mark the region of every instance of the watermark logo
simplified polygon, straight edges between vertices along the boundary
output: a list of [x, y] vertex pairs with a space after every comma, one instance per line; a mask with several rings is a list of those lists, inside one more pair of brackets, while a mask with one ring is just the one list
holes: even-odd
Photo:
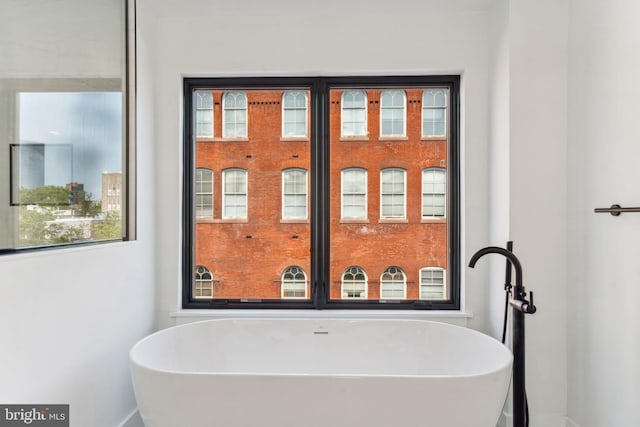
[[69, 404], [59, 405], [29, 405], [0, 405], [0, 427], [30, 426], [39, 427], [69, 427]]

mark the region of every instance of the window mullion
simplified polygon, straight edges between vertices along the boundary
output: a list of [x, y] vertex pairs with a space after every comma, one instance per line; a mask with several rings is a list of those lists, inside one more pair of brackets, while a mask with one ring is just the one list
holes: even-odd
[[330, 225], [329, 198], [329, 110], [328, 86], [324, 79], [319, 78], [312, 85], [310, 106], [311, 110], [311, 143], [312, 147], [311, 162], [311, 203], [312, 279], [312, 292], [311, 299], [317, 309], [327, 305], [330, 285], [329, 278], [329, 229]]

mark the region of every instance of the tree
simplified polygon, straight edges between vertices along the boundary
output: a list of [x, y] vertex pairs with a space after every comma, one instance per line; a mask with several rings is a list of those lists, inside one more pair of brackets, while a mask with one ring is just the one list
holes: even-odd
[[119, 238], [122, 238], [122, 226], [121, 219], [118, 213], [110, 211], [106, 213], [104, 220], [97, 220], [92, 224], [91, 231], [91, 237], [95, 240]]
[[19, 235], [20, 246], [35, 246], [48, 244], [67, 243], [85, 240], [85, 229], [81, 226], [75, 226], [56, 222], [57, 216], [52, 212], [52, 208], [44, 207], [29, 208], [25, 206], [20, 206]]
[[59, 206], [68, 206], [70, 193], [68, 190], [63, 187], [53, 186], [44, 186], [31, 189], [20, 188], [20, 195], [19, 199], [21, 205], [36, 205]]
[[[20, 197], [19, 241], [21, 246], [33, 246], [81, 241], [86, 239], [86, 227], [60, 222], [58, 215], [60, 210], [70, 211], [70, 201], [71, 193], [67, 188], [56, 186], [43, 186], [32, 189], [20, 188]], [[82, 192], [77, 207], [82, 216], [89, 217], [97, 216], [100, 212], [100, 204], [90, 200], [92, 194]]]
[[55, 244], [75, 242], [85, 240], [83, 228], [79, 227], [71, 226], [67, 226], [60, 224], [53, 223], [48, 225], [48, 229], [50, 242]]
[[47, 221], [55, 220], [56, 216], [46, 209], [29, 209], [24, 206], [20, 206], [19, 235], [20, 246], [33, 246], [47, 244], [47, 238], [45, 237], [49, 235]]
[[79, 202], [79, 208], [77, 214], [84, 217], [94, 217], [98, 216], [101, 212], [102, 205], [100, 201], [92, 201], [92, 193], [88, 192], [83, 192], [81, 200]]

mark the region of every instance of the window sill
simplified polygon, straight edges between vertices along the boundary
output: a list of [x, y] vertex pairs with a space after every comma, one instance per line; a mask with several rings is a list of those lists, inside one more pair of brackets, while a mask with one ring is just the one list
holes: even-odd
[[421, 219], [421, 223], [426, 224], [445, 224], [447, 223], [447, 219], [443, 217], [439, 217], [441, 218], [423, 218]]
[[177, 325], [206, 320], [233, 318], [260, 318], [264, 319], [283, 318], [340, 319], [405, 319], [430, 320], [466, 326], [469, 319], [473, 318], [473, 313], [459, 310], [431, 310], [427, 311], [421, 310], [319, 310], [309, 309], [305, 310], [287, 309], [235, 309], [231, 311], [227, 310], [207, 310], [201, 309], [195, 310], [182, 309], [168, 314], [174, 320]]
[[355, 136], [351, 137], [347, 136], [341, 136], [339, 139], [340, 142], [369, 142], [369, 136]]
[[71, 243], [45, 246], [14, 248], [0, 249], [0, 264], [4, 262], [12, 262], [16, 259], [25, 258], [25, 259], [55, 256], [66, 256], [66, 254], [89, 251], [99, 251], [112, 250], [114, 247], [135, 245], [137, 242], [135, 239], [129, 240], [118, 238], [116, 239], [110, 239]]
[[306, 219], [281, 219], [280, 222], [282, 224], [308, 224], [310, 220]]
[[338, 222], [341, 224], [368, 224], [371, 222], [367, 219], [342, 219]]
[[447, 141], [447, 137], [445, 136], [423, 136], [419, 139], [422, 141], [427, 142], [445, 142]]
[[404, 224], [408, 224], [408, 219], [404, 218], [380, 218], [378, 222], [381, 223], [389, 223]]
[[282, 137], [280, 138], [280, 142], [309, 142], [309, 138], [305, 136], [306, 137]]
[[409, 138], [405, 136], [380, 136], [378, 140], [380, 142], [396, 142], [409, 141]]
[[249, 222], [246, 218], [237, 219], [233, 218], [228, 219], [212, 218], [196, 218], [196, 224], [226, 224], [224, 223], [233, 224], [245, 224]]
[[224, 138], [215, 138], [207, 140], [207, 141], [216, 142], [249, 142], [249, 138], [248, 137], [244, 137], [230, 138], [232, 137], [227, 138], [223, 137]]

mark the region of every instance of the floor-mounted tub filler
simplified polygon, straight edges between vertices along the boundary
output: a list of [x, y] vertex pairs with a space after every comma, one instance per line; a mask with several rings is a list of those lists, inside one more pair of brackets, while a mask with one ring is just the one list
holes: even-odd
[[144, 338], [133, 347], [130, 354], [134, 387], [140, 413], [146, 427], [391, 427], [495, 427], [507, 394], [513, 361], [511, 352], [497, 340], [470, 329], [442, 323], [418, 320], [318, 319], [226, 319], [199, 322], [166, 329]]

